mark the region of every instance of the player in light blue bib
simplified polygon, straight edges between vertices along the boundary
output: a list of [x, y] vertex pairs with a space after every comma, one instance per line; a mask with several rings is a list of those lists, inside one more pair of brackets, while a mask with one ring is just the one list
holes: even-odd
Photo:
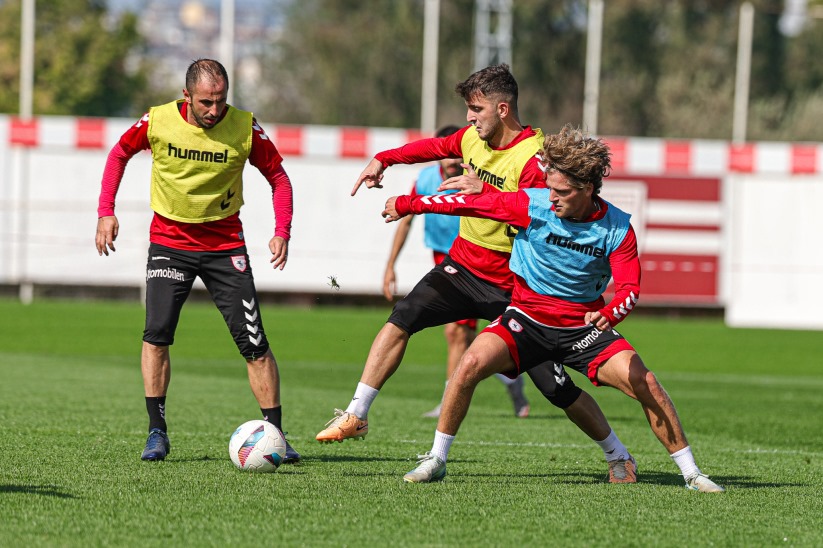
[[[427, 196], [390, 198], [383, 213], [391, 222], [409, 213], [438, 213], [483, 218], [508, 223], [518, 229], [509, 266], [517, 276], [510, 306], [503, 315], [484, 329], [464, 355], [447, 389], [432, 449], [406, 477], [418, 482], [436, 481], [445, 477], [446, 456], [469, 406], [477, 382], [495, 373], [518, 375], [549, 360], [569, 367], [587, 376], [594, 385], [612, 386], [639, 402], [654, 433], [679, 468], [689, 489], [704, 492], [724, 492], [723, 488], [708, 478], [697, 466], [671, 398], [634, 349], [614, 328], [634, 307], [640, 294], [640, 267], [636, 240], [629, 215], [599, 197], [602, 181], [610, 172], [610, 153], [607, 144], [567, 125], [557, 134], [547, 136], [539, 155], [548, 188], [452, 197], [444, 199]], [[614, 295], [607, 304], [602, 296], [611, 277], [614, 281]], [[564, 382], [558, 366], [558, 384]]]

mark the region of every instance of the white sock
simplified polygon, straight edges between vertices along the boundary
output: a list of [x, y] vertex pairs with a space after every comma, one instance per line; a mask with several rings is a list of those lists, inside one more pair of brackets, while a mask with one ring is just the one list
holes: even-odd
[[611, 430], [607, 438], [601, 441], [596, 441], [596, 442], [604, 452], [604, 456], [607, 462], [611, 462], [620, 459], [628, 459], [630, 455], [628, 450], [622, 443], [617, 436], [615, 432]]
[[379, 392], [379, 390], [371, 387], [359, 381], [354, 395], [346, 410], [346, 412], [352, 413], [361, 419], [366, 419], [371, 405]]
[[684, 478], [688, 478], [696, 474], [701, 473], [695, 462], [690, 446], [686, 446], [686, 447], [670, 455], [674, 462], [679, 467]]
[[451, 445], [455, 438], [455, 436], [445, 434], [436, 429], [433, 445], [431, 451], [431, 453], [439, 458], [444, 462], [446, 462]]
[[516, 382], [517, 382], [517, 378], [513, 379], [506, 376], [501, 373], [496, 373], [495, 376], [497, 378], [507, 386], [508, 386]]

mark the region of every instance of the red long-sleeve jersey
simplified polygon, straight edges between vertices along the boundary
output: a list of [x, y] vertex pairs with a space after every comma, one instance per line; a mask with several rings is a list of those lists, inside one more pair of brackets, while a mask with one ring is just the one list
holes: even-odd
[[[168, 247], [193, 251], [217, 251], [235, 248], [244, 244], [239, 212], [224, 219], [202, 223], [187, 223], [175, 221], [155, 213], [150, 226], [150, 241]], [[271, 140], [254, 119], [252, 125], [252, 144], [248, 160], [250, 164], [256, 167], [272, 186], [272, 200], [276, 224], [274, 235], [289, 240], [293, 213], [293, 201], [291, 181], [282, 166], [282, 157]], [[109, 153], [103, 175], [98, 207], [98, 217], [114, 215], [116, 196], [127, 164], [139, 151], [151, 149], [148, 137], [148, 113], [125, 132]], [[182, 102], [180, 109], [181, 116], [186, 120], [188, 103]]]
[[[510, 253], [487, 249], [457, 236], [449, 252], [450, 257], [475, 275], [507, 291], [512, 291], [514, 284], [514, 277], [509, 268]], [[475, 131], [473, 126], [466, 126], [454, 134], [441, 138], [431, 138], [415, 141], [398, 148], [380, 152], [374, 157], [382, 163], [384, 168], [398, 164], [412, 164], [450, 158], [464, 158], [461, 142], [466, 131]], [[536, 158], [532, 158], [525, 165], [519, 177], [519, 188], [536, 188], [545, 187], [545, 175], [540, 169]], [[511, 143], [497, 150], [505, 150], [513, 147], [525, 139], [532, 137], [537, 134], [531, 126], [526, 126]], [[485, 184], [483, 192], [498, 192], [498, 188]]]

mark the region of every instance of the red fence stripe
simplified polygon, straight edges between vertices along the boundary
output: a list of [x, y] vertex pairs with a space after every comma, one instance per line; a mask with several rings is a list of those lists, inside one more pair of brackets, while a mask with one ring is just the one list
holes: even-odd
[[39, 144], [39, 123], [36, 118], [24, 120], [12, 116], [10, 125], [9, 140], [10, 144], [23, 146], [34, 147]]
[[626, 171], [627, 165], [627, 143], [625, 139], [609, 137], [603, 139], [610, 148], [612, 155], [611, 162], [612, 170], [617, 173]]
[[692, 143], [679, 141], [675, 142], [666, 141], [665, 146], [665, 168], [667, 172], [682, 173], [690, 173], [692, 165]]
[[754, 170], [754, 155], [755, 149], [753, 144], [745, 144], [741, 145], [733, 144], [729, 144], [729, 161], [728, 166], [730, 170], [735, 172], [752, 173]]
[[813, 145], [794, 145], [792, 148], [791, 173], [796, 174], [813, 174], [819, 172], [818, 147]]
[[367, 156], [368, 140], [368, 130], [365, 128], [358, 128], [342, 127], [341, 131], [340, 156], [347, 158], [363, 158]]
[[303, 139], [303, 131], [301, 126], [275, 126], [274, 143], [281, 155], [301, 156], [304, 152]]
[[75, 144], [77, 148], [86, 149], [97, 149], [104, 148], [105, 144], [105, 119], [83, 118], [76, 119], [76, 133]]

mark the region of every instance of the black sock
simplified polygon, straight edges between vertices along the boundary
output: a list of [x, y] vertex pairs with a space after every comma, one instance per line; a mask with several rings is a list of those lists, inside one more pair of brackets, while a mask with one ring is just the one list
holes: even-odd
[[280, 406], [274, 408], [266, 409], [260, 408], [264, 419], [274, 425], [280, 430], [282, 431], [281, 420], [282, 422], [282, 411]]
[[165, 419], [165, 404], [166, 396], [161, 397], [146, 397], [146, 406], [149, 417], [149, 432], [153, 429], [159, 429], [166, 433], [167, 427]]

